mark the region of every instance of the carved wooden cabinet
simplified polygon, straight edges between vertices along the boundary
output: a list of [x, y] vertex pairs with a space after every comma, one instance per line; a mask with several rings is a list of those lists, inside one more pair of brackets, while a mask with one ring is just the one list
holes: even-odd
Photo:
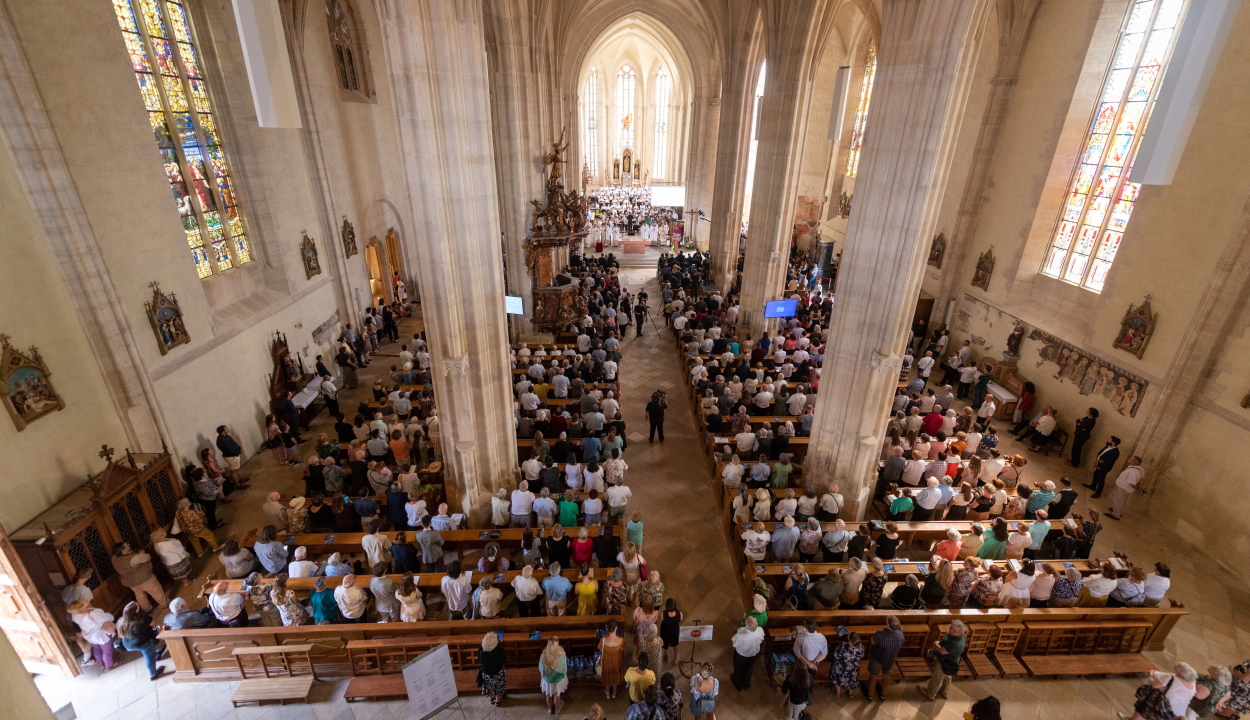
[[119, 463], [110, 462], [104, 471], [89, 478], [87, 483], [11, 536], [12, 543], [38, 591], [54, 609], [53, 615], [68, 628], [60, 591], [86, 570], [93, 570], [93, 578], [86, 583], [94, 592], [96, 606], [117, 614], [134, 595], [121, 585], [111, 561], [113, 544], [125, 541], [137, 550], [149, 546], [149, 533], [158, 528], [169, 528], [174, 518], [177, 502], [184, 494], [169, 454], [128, 454]]

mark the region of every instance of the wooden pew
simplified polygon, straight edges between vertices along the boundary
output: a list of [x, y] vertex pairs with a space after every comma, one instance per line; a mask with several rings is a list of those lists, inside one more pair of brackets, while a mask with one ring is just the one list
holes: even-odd
[[[440, 644], [448, 644], [458, 690], [462, 693], [479, 692], [476, 684], [481, 637], [461, 636], [423, 637], [405, 637], [349, 641], [347, 647], [353, 677], [345, 689], [344, 697], [347, 702], [384, 697], [408, 697], [402, 673], [404, 665], [424, 652]], [[538, 659], [547, 642], [547, 636], [557, 635], [569, 658], [594, 656], [599, 640], [596, 630], [584, 629], [542, 633], [536, 638], [529, 632], [504, 633], [500, 644], [505, 649], [509, 690], [531, 690], [540, 688]], [[591, 678], [570, 679], [570, 685], [593, 684], [593, 664]]]
[[319, 678], [352, 676], [351, 659], [346, 646], [351, 642], [390, 638], [463, 637], [466, 642], [479, 643], [485, 631], [502, 631], [507, 634], [539, 631], [553, 633], [562, 638], [572, 631], [595, 631], [612, 619], [623, 625], [625, 616], [572, 616], [560, 617], [498, 618], [487, 620], [450, 621], [429, 621], [413, 623], [372, 623], [270, 627], [220, 628], [193, 630], [165, 630], [159, 636], [166, 641], [175, 668], [174, 681], [179, 682], [207, 682], [236, 681], [242, 679], [232, 650], [237, 647], [272, 647], [311, 644], [309, 654]]
[[1024, 622], [1025, 634], [1018, 648], [1018, 656], [1031, 676], [1074, 676], [1147, 673], [1155, 670], [1154, 665], [1141, 653], [1154, 627], [1149, 620], [1130, 617], [1121, 617], [1109, 620], [1079, 621], [1029, 620]]
[[[424, 593], [439, 592], [441, 581], [445, 574], [444, 572], [414, 574], [417, 587]], [[301, 598], [306, 597], [313, 589], [316, 578], [293, 578], [288, 580], [287, 586]], [[511, 582], [522, 573], [516, 570], [510, 570], [492, 575], [492, 579], [502, 590], [510, 591]], [[592, 571], [596, 580], [603, 581], [610, 579], [613, 568], [596, 568]], [[243, 593], [244, 580], [239, 579], [226, 580], [229, 592]], [[203, 597], [210, 595], [219, 579], [210, 578], [205, 583], [200, 593]], [[560, 574], [575, 583], [579, 578], [579, 571], [575, 568], [564, 568]], [[342, 577], [325, 577], [328, 590], [341, 586]], [[550, 576], [548, 569], [535, 569], [532, 576], [540, 582]], [[373, 575], [358, 575], [357, 586], [367, 590], [367, 580], [373, 577]], [[474, 587], [482, 575], [474, 568], [466, 568], [466, 572], [472, 571], [473, 575], [472, 579]], [[398, 584], [402, 578], [402, 574], [390, 574], [386, 576]], [[273, 577], [266, 577], [261, 579], [263, 585], [272, 585]]]
[[[452, 549], [462, 550], [482, 548], [493, 541], [502, 547], [520, 547], [524, 528], [508, 528], [500, 530], [475, 529], [439, 531], [444, 540], [444, 551]], [[331, 532], [303, 534], [284, 537], [284, 543], [290, 548], [305, 546], [310, 555], [334, 553], [358, 553], [363, 551], [361, 542], [366, 533], [346, 533]], [[256, 543], [257, 531], [253, 529], [240, 545], [244, 547], [251, 547]], [[566, 536], [577, 538], [580, 527], [563, 528]], [[586, 529], [592, 539], [598, 536], [600, 526], [591, 526]], [[545, 537], [550, 535], [550, 529], [545, 529], [542, 536], [535, 527], [534, 532], [535, 537]], [[379, 532], [393, 541], [396, 531]], [[623, 538], [623, 528], [617, 527], [613, 534]], [[493, 538], [481, 536], [498, 531], [499, 537]], [[415, 536], [415, 531], [406, 531], [410, 542]]]
[[[306, 703], [316, 677], [316, 669], [310, 654], [313, 646], [308, 644], [233, 648], [232, 655], [236, 661], [241, 681], [231, 698], [232, 705], [236, 708], [242, 703], [254, 702], [258, 705], [275, 701], [283, 705], [290, 701], [302, 700]], [[277, 655], [279, 665], [275, 667], [266, 658]]]

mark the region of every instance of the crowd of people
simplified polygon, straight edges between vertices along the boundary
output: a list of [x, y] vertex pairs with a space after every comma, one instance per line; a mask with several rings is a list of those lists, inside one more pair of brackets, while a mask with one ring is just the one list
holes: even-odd
[[679, 216], [673, 208], [651, 206], [651, 188], [647, 186], [628, 186], [622, 187], [604, 186], [588, 196], [590, 213], [585, 243], [586, 249], [593, 248], [596, 253], [602, 254], [604, 247], [617, 247], [624, 236], [637, 235], [654, 245], [665, 246], [680, 244]]

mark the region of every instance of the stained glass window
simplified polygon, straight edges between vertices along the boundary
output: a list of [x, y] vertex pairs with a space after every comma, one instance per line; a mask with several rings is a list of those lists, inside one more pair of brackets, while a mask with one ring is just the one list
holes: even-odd
[[618, 140], [618, 154], [625, 149], [633, 149], [634, 139], [634, 109], [636, 76], [634, 71], [628, 64], [623, 66], [618, 73], [617, 92], [617, 110], [619, 119]]
[[1139, 143], [1145, 132], [1159, 82], [1171, 53], [1186, 0], [1138, 0], [1132, 4], [1064, 206], [1041, 272], [1099, 293], [1114, 260], [1140, 190], [1140, 183], [1128, 182]]
[[876, 71], [877, 61], [875, 44], [870, 43], [863, 76], [850, 143], [850, 149], [846, 171], [845, 175], [853, 177], [857, 174], [866, 123]]
[[252, 260], [249, 243], [245, 234], [226, 159], [198, 55], [185, 0], [112, 0], [117, 18], [132, 65], [199, 277], [204, 278]]
[[671, 85], [671, 79], [665, 68], [659, 68], [656, 80], [656, 117], [654, 131], [654, 175], [659, 178], [665, 178], [667, 157], [669, 104]]
[[586, 123], [585, 127], [586, 137], [586, 153], [588, 160], [588, 168], [591, 176], [597, 178], [599, 174], [599, 166], [598, 119], [597, 115], [598, 105], [598, 84], [597, 69], [592, 68], [586, 82]]
[[345, 0], [326, 0], [325, 5], [327, 22], [340, 86], [344, 89], [367, 93], [362, 64], [363, 58], [356, 35], [353, 31], [352, 10]]

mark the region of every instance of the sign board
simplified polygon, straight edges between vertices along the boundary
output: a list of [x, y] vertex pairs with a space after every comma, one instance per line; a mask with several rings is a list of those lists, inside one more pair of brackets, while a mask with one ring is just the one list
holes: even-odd
[[693, 625], [680, 627], [679, 642], [688, 642], [711, 641], [713, 638], [713, 625]]
[[507, 314], [516, 315], [524, 315], [524, 307], [523, 298], [519, 296], [505, 296], [505, 309]]
[[403, 671], [404, 679], [414, 720], [424, 720], [433, 716], [458, 699], [455, 676], [447, 644], [443, 643], [427, 651], [404, 666]]

